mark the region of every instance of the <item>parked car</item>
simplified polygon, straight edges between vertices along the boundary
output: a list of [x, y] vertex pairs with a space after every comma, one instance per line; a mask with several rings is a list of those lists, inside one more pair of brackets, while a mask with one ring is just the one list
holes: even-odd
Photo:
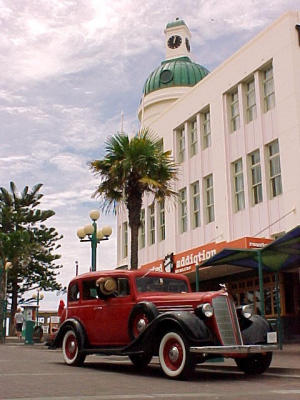
[[245, 306], [237, 310], [231, 297], [224, 288], [213, 292], [192, 292], [187, 277], [179, 274], [138, 271], [113, 270], [86, 273], [71, 280], [68, 289], [67, 305], [61, 316], [61, 323], [53, 344], [53, 348], [62, 347], [64, 361], [69, 365], [79, 366], [83, 364], [87, 355], [92, 354], [119, 355], [128, 356], [134, 365], [140, 368], [147, 366], [153, 356], [158, 356], [162, 370], [168, 378], [188, 378], [196, 365], [218, 356], [234, 358], [239, 369], [249, 374], [262, 374], [269, 366], [272, 359], [272, 351], [278, 349], [276, 334], [266, 320], [258, 315], [253, 315], [250, 306]]

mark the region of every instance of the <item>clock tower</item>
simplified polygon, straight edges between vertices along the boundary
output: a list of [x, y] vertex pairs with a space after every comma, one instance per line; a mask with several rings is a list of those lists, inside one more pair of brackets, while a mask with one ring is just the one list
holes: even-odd
[[190, 57], [190, 42], [191, 34], [188, 28], [183, 20], [176, 18], [175, 22], [168, 23], [164, 32], [165, 34], [166, 59], [167, 60], [182, 57]]

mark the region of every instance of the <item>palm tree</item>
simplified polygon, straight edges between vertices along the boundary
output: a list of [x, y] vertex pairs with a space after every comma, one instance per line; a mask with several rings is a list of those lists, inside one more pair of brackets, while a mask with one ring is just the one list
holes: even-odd
[[147, 129], [142, 129], [138, 134], [130, 139], [125, 133], [119, 133], [107, 139], [105, 148], [106, 154], [104, 158], [100, 160], [95, 160], [90, 163], [90, 168], [99, 177], [101, 181], [94, 195], [100, 198], [101, 209], [108, 211], [112, 208], [116, 211], [116, 203], [122, 203], [126, 205], [128, 212], [129, 225], [131, 230], [131, 256], [130, 265], [132, 270], [138, 269], [138, 231], [140, 224], [140, 215], [142, 206], [142, 202], [144, 193], [149, 192], [154, 194], [155, 199], [160, 200], [177, 194], [172, 189], [172, 184], [177, 175], [177, 168], [171, 157], [170, 151], [163, 152], [161, 141], [157, 138]]

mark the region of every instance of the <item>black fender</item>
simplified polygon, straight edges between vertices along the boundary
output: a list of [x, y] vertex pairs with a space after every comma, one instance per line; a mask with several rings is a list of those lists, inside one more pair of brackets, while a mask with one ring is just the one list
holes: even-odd
[[247, 345], [250, 344], [259, 344], [266, 343], [267, 341], [267, 333], [272, 331], [272, 327], [266, 319], [259, 315], [252, 315], [252, 316], [248, 321], [248, 326], [244, 329], [242, 331], [243, 343]]
[[86, 337], [86, 335], [84, 329], [82, 325], [77, 319], [71, 318], [66, 320], [65, 320], [59, 328], [59, 329], [51, 346], [54, 349], [62, 346], [63, 339], [66, 332], [71, 329], [75, 332], [77, 338], [78, 344], [80, 350], [84, 349], [87, 342]]
[[144, 313], [147, 317], [148, 321], [150, 322], [155, 319], [158, 315], [159, 313], [156, 307], [153, 303], [145, 301], [138, 303], [134, 305], [130, 313], [128, 321], [128, 333], [130, 340], [134, 340], [133, 326], [135, 317], [140, 313]]
[[133, 351], [141, 351], [150, 350], [155, 351], [161, 337], [167, 332], [173, 330], [182, 332], [186, 338], [190, 345], [209, 345], [213, 344], [213, 337], [210, 331], [203, 321], [194, 314], [184, 311], [182, 312], [167, 312], [158, 315], [135, 340], [129, 344], [126, 350], [130, 352]]

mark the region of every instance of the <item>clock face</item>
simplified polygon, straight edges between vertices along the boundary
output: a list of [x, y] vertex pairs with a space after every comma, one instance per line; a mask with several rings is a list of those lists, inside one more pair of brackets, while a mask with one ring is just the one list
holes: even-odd
[[187, 50], [190, 52], [190, 45], [189, 40], [187, 37], [185, 40]]
[[182, 39], [180, 36], [176, 35], [173, 35], [175, 36], [171, 36], [168, 40], [168, 47], [172, 49], [178, 48], [181, 44], [182, 43]]

